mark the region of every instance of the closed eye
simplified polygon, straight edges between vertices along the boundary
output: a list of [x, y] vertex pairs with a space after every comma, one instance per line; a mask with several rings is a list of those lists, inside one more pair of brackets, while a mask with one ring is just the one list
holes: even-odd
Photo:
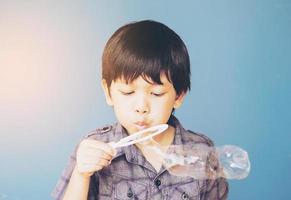
[[133, 91], [128, 92], [122, 91], [120, 91], [122, 95], [128, 96], [129, 95], [133, 94], [135, 92]]
[[152, 92], [151, 94], [158, 97], [162, 96], [166, 93], [156, 93]]

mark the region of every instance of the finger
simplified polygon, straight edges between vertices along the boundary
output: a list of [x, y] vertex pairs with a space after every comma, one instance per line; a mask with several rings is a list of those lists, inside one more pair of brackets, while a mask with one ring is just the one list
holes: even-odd
[[78, 164], [81, 165], [99, 165], [103, 166], [108, 165], [111, 163], [111, 160], [106, 159], [102, 158], [97, 159], [90, 157], [86, 157], [88, 158], [83, 158], [78, 160]]
[[113, 158], [113, 156], [101, 150], [95, 150], [95, 151], [91, 149], [83, 149], [77, 152], [77, 159], [86, 159], [97, 160], [101, 158], [104, 159], [108, 160], [112, 160]]
[[110, 154], [102, 149], [88, 149], [87, 151], [86, 149], [86, 154], [89, 155], [91, 155], [99, 158], [100, 157], [106, 159], [112, 159], [113, 155]]
[[81, 173], [92, 175], [93, 173], [102, 169], [102, 167], [98, 165], [93, 165], [89, 164], [87, 165], [82, 165], [78, 166], [78, 171]]
[[99, 162], [95, 164], [103, 167], [108, 166], [111, 162], [111, 160], [101, 159], [98, 161]]
[[91, 160], [91, 162], [97, 161], [101, 159], [110, 160], [114, 159], [113, 158], [112, 156], [101, 150], [98, 150], [94, 151], [91, 149], [79, 149], [77, 153], [77, 162], [81, 162], [85, 160]]
[[78, 170], [82, 173], [90, 173], [101, 170], [103, 168], [107, 166], [112, 162], [104, 159], [101, 159], [98, 163], [94, 163], [88, 162], [89, 163], [83, 162], [85, 163], [79, 163], [78, 166]]
[[108, 154], [105, 152], [103, 152], [102, 158], [108, 160], [112, 160], [113, 159], [113, 155], [109, 154]]
[[114, 148], [108, 144], [103, 142], [91, 139], [86, 139], [82, 141], [80, 146], [85, 146], [87, 148], [94, 149], [98, 151], [99, 150], [101, 150], [110, 155], [113, 156], [117, 153], [116, 152]]
[[100, 144], [99, 148], [103, 153], [103, 155], [106, 155], [112, 157], [116, 155], [116, 150], [110, 145], [106, 143], [102, 143], [104, 144]]

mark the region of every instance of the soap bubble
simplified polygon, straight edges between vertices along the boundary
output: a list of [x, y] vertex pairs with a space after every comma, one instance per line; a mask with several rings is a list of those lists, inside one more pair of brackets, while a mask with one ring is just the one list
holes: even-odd
[[216, 152], [217, 152], [220, 164], [223, 168], [224, 177], [230, 179], [242, 179], [247, 177], [250, 171], [250, 162], [248, 157], [248, 153], [244, 150], [236, 146], [232, 145], [227, 145], [216, 148]]
[[226, 145], [218, 147], [210, 147], [203, 144], [196, 144], [192, 145], [171, 145], [167, 148], [157, 145], [147, 146], [148, 150], [153, 151], [162, 160], [165, 167], [172, 175], [179, 176], [189, 176], [199, 180], [212, 179], [216, 179], [222, 177], [228, 179], [242, 179], [247, 177], [250, 171], [250, 163], [247, 152], [241, 148], [233, 145]]

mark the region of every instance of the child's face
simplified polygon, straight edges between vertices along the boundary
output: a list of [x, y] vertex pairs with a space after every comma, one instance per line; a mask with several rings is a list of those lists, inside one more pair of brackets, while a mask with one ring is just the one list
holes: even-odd
[[108, 88], [104, 79], [102, 83], [106, 98], [107, 103], [111, 106], [113, 106], [115, 114], [118, 120], [126, 129], [130, 134], [142, 129], [167, 122], [172, 112], [172, 108], [177, 108], [181, 105], [184, 98], [185, 94], [178, 96], [177, 95], [172, 83], [170, 83], [165, 75], [161, 73], [161, 79], [162, 85], [146, 82], [141, 76], [136, 79], [130, 83], [126, 84], [124, 80], [119, 79], [112, 82], [110, 88]]

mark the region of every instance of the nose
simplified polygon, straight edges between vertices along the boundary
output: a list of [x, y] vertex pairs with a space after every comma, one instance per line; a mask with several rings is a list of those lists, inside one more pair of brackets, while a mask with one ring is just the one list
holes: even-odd
[[138, 98], [135, 104], [135, 108], [134, 108], [136, 113], [143, 114], [145, 114], [149, 112], [149, 107], [147, 102], [145, 98], [144, 97], [142, 98]]
[[147, 113], [148, 111], [148, 109], [144, 108], [137, 108], [135, 111], [138, 113], [143, 114]]

